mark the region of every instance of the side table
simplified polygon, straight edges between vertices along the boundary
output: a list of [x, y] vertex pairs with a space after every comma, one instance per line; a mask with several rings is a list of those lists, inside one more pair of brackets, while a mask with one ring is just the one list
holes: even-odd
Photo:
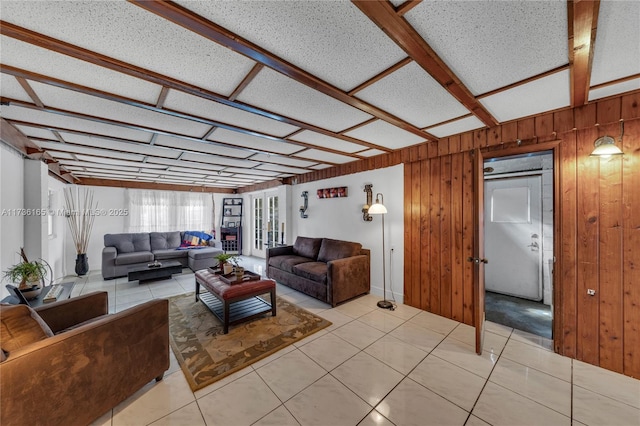
[[[36, 307], [40, 306], [44, 304], [43, 299], [47, 295], [49, 291], [52, 286], [45, 286], [37, 297], [31, 300], [27, 301], [26, 305], [27, 304], [32, 307]], [[62, 286], [63, 290], [58, 297], [57, 300], [62, 300], [69, 299], [75, 284], [74, 282], [68, 282], [66, 283], [54, 284], [57, 285]], [[20, 299], [14, 295], [10, 295], [1, 300], [0, 303], [17, 304], [22, 303]]]

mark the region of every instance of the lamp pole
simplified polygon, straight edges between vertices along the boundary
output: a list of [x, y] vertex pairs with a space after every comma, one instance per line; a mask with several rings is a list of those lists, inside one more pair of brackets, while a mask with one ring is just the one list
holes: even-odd
[[376, 200], [369, 210], [369, 214], [379, 214], [383, 217], [381, 219], [382, 231], [382, 239], [383, 283], [383, 299], [377, 303], [377, 306], [383, 309], [393, 309], [393, 303], [386, 300], [386, 259], [385, 236], [385, 230], [384, 217], [387, 212], [387, 210], [384, 204], [383, 195], [380, 193], [376, 193]]

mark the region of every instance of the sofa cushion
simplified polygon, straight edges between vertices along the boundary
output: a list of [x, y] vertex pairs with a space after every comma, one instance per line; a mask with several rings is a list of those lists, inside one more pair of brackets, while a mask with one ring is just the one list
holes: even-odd
[[150, 243], [151, 251], [155, 252], [157, 250], [174, 249], [180, 246], [181, 242], [181, 236], [179, 231], [173, 232], [150, 232]]
[[296, 265], [309, 262], [313, 262], [313, 260], [305, 257], [293, 255], [280, 255], [282, 256], [269, 257], [269, 265], [278, 269], [291, 273], [293, 273], [293, 269]]
[[155, 260], [162, 260], [173, 259], [186, 258], [188, 253], [184, 251], [177, 250], [174, 248], [170, 248], [168, 249], [153, 250], [153, 253]]
[[34, 310], [26, 305], [10, 305], [2, 304], [0, 307], [0, 339], [2, 350], [10, 354], [12, 351], [35, 342], [45, 339], [54, 335], [50, 328]]
[[295, 275], [320, 283], [326, 284], [327, 276], [327, 272], [328, 268], [326, 263], [322, 262], [306, 262], [294, 266], [293, 269]]
[[293, 246], [293, 253], [299, 256], [309, 258], [315, 260], [318, 258], [318, 255], [322, 241], [322, 238], [316, 238], [302, 237], [298, 236]]
[[148, 251], [141, 251], [139, 252], [125, 253], [119, 254], [115, 260], [115, 265], [128, 265], [137, 263], [150, 262], [154, 260], [154, 254]]
[[128, 253], [144, 251], [149, 252], [151, 251], [149, 233], [123, 233], [119, 234], [105, 234], [104, 239], [105, 248], [111, 246], [116, 247], [118, 254], [123, 253]]
[[212, 258], [217, 255], [223, 253], [223, 250], [217, 248], [211, 247], [206, 248], [192, 249], [187, 252], [189, 258], [194, 259], [201, 259]]
[[358, 255], [362, 247], [363, 246], [359, 243], [324, 238], [322, 241], [318, 256], [318, 261], [323, 262], [328, 262], [333, 260], [345, 258]]

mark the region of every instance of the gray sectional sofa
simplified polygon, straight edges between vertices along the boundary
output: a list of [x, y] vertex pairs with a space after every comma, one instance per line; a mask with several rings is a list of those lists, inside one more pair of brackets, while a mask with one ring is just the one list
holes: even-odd
[[370, 289], [370, 250], [362, 248], [360, 243], [321, 238], [298, 237], [293, 246], [274, 247], [267, 250], [267, 276], [280, 283], [316, 298], [333, 306], [358, 296], [369, 293]]
[[223, 252], [221, 243], [217, 241], [209, 241], [209, 247], [178, 250], [183, 240], [184, 232], [177, 231], [170, 232], [131, 233], [109, 234], [104, 235], [104, 248], [102, 252], [102, 275], [104, 279], [110, 279], [127, 275], [130, 268], [136, 266], [145, 265], [156, 260], [160, 261], [171, 260], [179, 261], [184, 267], [188, 267], [194, 271], [217, 265], [217, 261], [214, 257]]

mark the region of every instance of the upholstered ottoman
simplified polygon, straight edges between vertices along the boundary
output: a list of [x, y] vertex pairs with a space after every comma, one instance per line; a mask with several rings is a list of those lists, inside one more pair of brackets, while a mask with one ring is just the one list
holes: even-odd
[[[228, 334], [229, 326], [252, 319], [270, 311], [276, 317], [276, 281], [269, 279], [241, 282], [234, 284], [228, 284], [221, 280], [220, 276], [215, 274], [206, 268], [195, 273], [195, 295], [196, 301], [201, 300], [224, 325], [224, 334]], [[258, 296], [270, 293], [270, 303]], [[200, 293], [200, 286], [205, 287], [209, 293]]]

